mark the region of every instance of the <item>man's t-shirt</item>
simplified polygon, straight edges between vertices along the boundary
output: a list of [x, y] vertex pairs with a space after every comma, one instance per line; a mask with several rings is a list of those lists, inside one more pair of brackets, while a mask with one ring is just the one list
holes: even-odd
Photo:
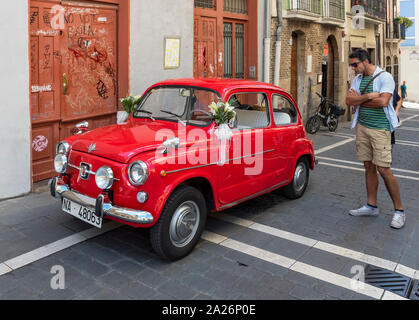
[[401, 93], [402, 95], [406, 95], [407, 87], [404, 83], [402, 86], [401, 84]]
[[[358, 121], [360, 124], [371, 129], [386, 130], [390, 131], [390, 124], [383, 109], [384, 108], [373, 108], [364, 106], [360, 106]], [[362, 92], [366, 86], [370, 81], [374, 77], [372, 76], [367, 77], [363, 76], [360, 86], [360, 91]], [[365, 94], [373, 92], [373, 83], [372, 81], [364, 93]]]

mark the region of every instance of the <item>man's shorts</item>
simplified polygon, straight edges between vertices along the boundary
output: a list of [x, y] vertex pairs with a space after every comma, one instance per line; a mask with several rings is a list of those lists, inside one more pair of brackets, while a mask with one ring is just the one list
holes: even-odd
[[356, 127], [356, 148], [357, 158], [361, 161], [370, 161], [374, 164], [381, 167], [390, 167], [392, 162], [391, 149], [391, 132], [386, 130], [382, 130], [372, 129], [366, 127], [358, 123]]

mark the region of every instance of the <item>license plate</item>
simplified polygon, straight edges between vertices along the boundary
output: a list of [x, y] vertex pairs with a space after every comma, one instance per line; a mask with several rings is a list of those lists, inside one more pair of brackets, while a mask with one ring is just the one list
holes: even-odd
[[88, 223], [98, 228], [102, 228], [102, 218], [98, 217], [94, 214], [94, 210], [90, 209], [70, 200], [63, 198], [62, 205], [62, 209], [63, 211], [72, 215], [87, 223]]

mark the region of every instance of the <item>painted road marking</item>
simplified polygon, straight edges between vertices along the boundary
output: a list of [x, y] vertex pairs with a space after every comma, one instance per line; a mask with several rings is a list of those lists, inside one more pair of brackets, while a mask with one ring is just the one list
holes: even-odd
[[[365, 170], [366, 169], [360, 168], [356, 168], [348, 166], [336, 164], [320, 161], [319, 161], [318, 165], [323, 165], [340, 168], [347, 169], [351, 170], [364, 172]], [[396, 174], [392, 174], [396, 177], [404, 179], [419, 181], [419, 177], [413, 177]]]
[[[212, 214], [209, 216], [214, 218], [234, 224], [281, 238], [293, 242], [297, 243], [341, 256], [380, 267], [392, 271], [394, 271], [415, 279], [419, 279], [419, 270], [417, 270], [407, 267], [396, 262], [370, 255], [360, 252], [324, 242], [303, 236], [290, 232], [258, 223], [250, 220], [240, 218], [222, 213], [217, 214]], [[219, 238], [220, 242], [225, 241], [225, 239]]]
[[[356, 165], [361, 166], [363, 166], [363, 163], [359, 162], [355, 162], [351, 161], [343, 160], [332, 158], [320, 156], [319, 156], [315, 158], [332, 161], [339, 162]], [[419, 171], [406, 170], [404, 169], [391, 168], [392, 171], [398, 171], [412, 174], [419, 175]]]
[[[347, 277], [310, 265], [298, 261], [272, 252], [268, 251], [231, 239], [212, 233], [214, 232], [204, 231], [202, 239], [206, 240], [236, 251], [243, 253], [288, 269], [311, 277], [364, 295], [377, 299], [381, 299], [385, 297], [387, 299], [394, 299], [409, 300], [400, 296], [394, 297], [390, 294], [386, 294], [386, 290]], [[217, 239], [216, 242], [212, 240]]]
[[348, 139], [338, 142], [329, 146], [324, 147], [314, 151], [315, 155], [317, 155], [319, 154], [330, 150], [348, 143], [353, 141], [356, 139], [354, 138], [348, 138]]
[[102, 229], [95, 228], [91, 228], [81, 232], [72, 235], [54, 242], [41, 247], [29, 252], [3, 262], [4, 263], [0, 263], [0, 275], [10, 272], [30, 264], [46, 257], [92, 238], [113, 230], [120, 227], [122, 225], [113, 221], [103, 225]]

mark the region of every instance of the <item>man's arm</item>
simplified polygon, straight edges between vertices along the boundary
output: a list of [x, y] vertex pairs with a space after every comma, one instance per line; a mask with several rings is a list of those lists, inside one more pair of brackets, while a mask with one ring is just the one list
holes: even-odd
[[347, 94], [346, 99], [346, 104], [349, 105], [357, 106], [362, 105], [360, 104], [365, 105], [375, 99], [379, 98], [379, 93], [375, 92], [370, 93], [362, 95], [359, 95], [354, 89], [350, 89]]
[[362, 103], [363, 106], [375, 108], [382, 108], [387, 107], [391, 98], [392, 94], [386, 92], [384, 93], [380, 93], [382, 94], [376, 93], [379, 95], [378, 97], [364, 103]]

